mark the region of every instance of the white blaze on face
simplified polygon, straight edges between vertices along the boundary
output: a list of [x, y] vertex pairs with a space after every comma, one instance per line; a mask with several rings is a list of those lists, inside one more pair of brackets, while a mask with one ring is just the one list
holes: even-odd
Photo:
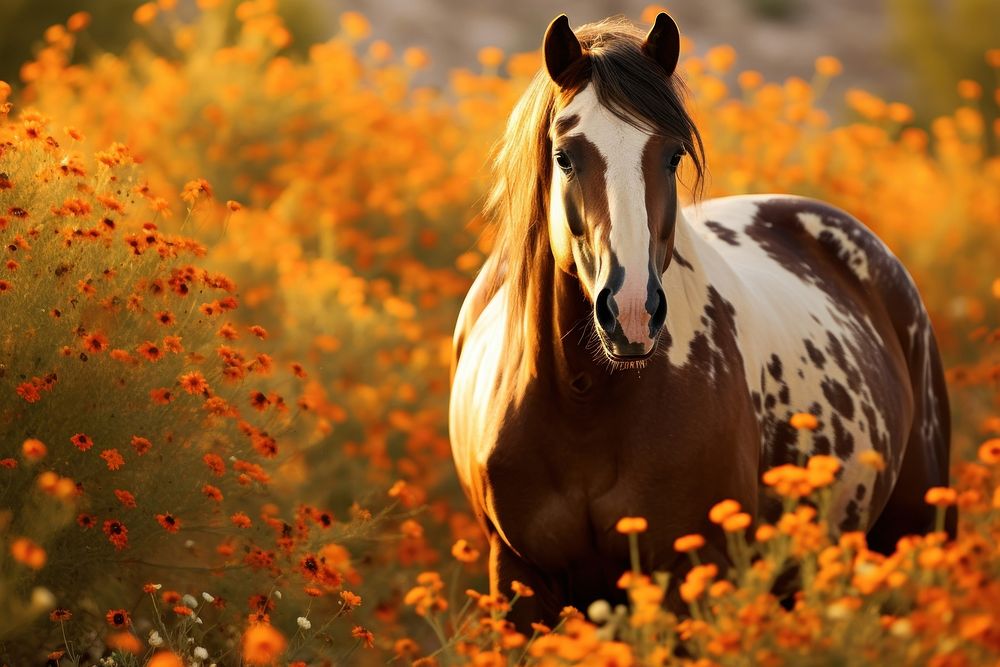
[[[646, 307], [649, 277], [650, 237], [645, 200], [645, 181], [642, 169], [642, 156], [650, 135], [625, 122], [601, 105], [593, 89], [589, 86], [576, 95], [559, 116], [577, 115], [580, 119], [569, 135], [582, 135], [598, 149], [607, 166], [605, 179], [610, 220], [610, 249], [625, 272], [624, 283], [613, 297], [619, 309], [618, 320], [629, 342], [650, 345], [649, 324], [651, 316]], [[593, 289], [594, 295], [604, 288], [612, 268], [609, 261], [604, 261]]]

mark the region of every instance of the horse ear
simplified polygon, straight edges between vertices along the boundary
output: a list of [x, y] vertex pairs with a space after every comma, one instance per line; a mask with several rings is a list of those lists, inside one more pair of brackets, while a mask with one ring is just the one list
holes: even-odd
[[674, 72], [678, 60], [680, 49], [680, 35], [677, 25], [667, 13], [660, 12], [656, 17], [654, 24], [647, 36], [643, 46], [645, 54], [658, 62], [669, 76]]
[[566, 83], [563, 79], [572, 66], [584, 57], [583, 50], [576, 36], [570, 27], [567, 15], [563, 14], [553, 20], [546, 30], [543, 42], [543, 49], [546, 68], [552, 80], [556, 83], [562, 85]]

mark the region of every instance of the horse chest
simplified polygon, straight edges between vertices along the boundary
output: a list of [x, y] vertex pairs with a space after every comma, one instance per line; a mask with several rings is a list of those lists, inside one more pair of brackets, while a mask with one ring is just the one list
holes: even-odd
[[[757, 471], [757, 445], [753, 437], [737, 441], [737, 430], [754, 432], [750, 407], [730, 413], [732, 420], [698, 420], [696, 406], [711, 406], [712, 388], [705, 385], [670, 397], [647, 386], [644, 390], [657, 401], [656, 409], [628, 410], [629, 400], [599, 401], [571, 409], [556, 409], [549, 403], [532, 402], [530, 393], [499, 431], [484, 470], [491, 518], [506, 540], [520, 555], [546, 569], [573, 569], [590, 560], [601, 561], [610, 572], [627, 560], [626, 541], [613, 528], [622, 516], [646, 516], [657, 520], [648, 537], [651, 555], [660, 563], [675, 555], [670, 545], [681, 534], [703, 531], [707, 508], [720, 497], [736, 497], [748, 507], [755, 505], [754, 481]], [[723, 456], [727, 465], [716, 471]]]

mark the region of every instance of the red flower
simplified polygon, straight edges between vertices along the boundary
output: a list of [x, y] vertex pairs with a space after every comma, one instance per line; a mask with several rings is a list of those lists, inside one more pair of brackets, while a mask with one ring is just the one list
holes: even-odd
[[101, 452], [100, 456], [107, 464], [108, 469], [113, 471], [117, 470], [123, 466], [125, 462], [123, 458], [117, 449], [108, 449]]
[[107, 338], [102, 332], [92, 332], [92, 333], [85, 335], [83, 339], [83, 346], [84, 350], [93, 353], [99, 353], [104, 351], [108, 347], [109, 343]]
[[170, 390], [166, 388], [159, 388], [151, 390], [150, 395], [151, 399], [154, 404], [164, 405], [168, 404], [174, 400], [174, 396]]
[[119, 628], [123, 628], [128, 626], [132, 623], [128, 612], [124, 609], [108, 610], [105, 618], [112, 627]]
[[358, 624], [358, 626], [354, 626], [351, 633], [353, 637], [363, 642], [366, 648], [373, 648], [374, 644], [374, 634]]
[[78, 515], [76, 521], [82, 528], [87, 529], [91, 528], [95, 526], [97, 522], [97, 518], [95, 515], [84, 513]]
[[141, 456], [149, 451], [153, 444], [148, 439], [138, 436], [133, 436], [130, 444], [136, 453]]
[[82, 433], [78, 433], [71, 437], [71, 442], [81, 451], [88, 451], [94, 444], [90, 437]]
[[139, 354], [151, 362], [156, 362], [162, 359], [164, 355], [163, 351], [154, 343], [150, 341], [145, 341], [138, 346], [137, 350]]
[[130, 492], [126, 490], [116, 489], [114, 492], [119, 501], [126, 507], [135, 508], [137, 505], [134, 495]]
[[214, 475], [221, 477], [225, 471], [225, 464], [223, 460], [219, 455], [212, 453], [208, 453], [203, 456], [203, 461], [209, 468]]
[[109, 519], [104, 522], [103, 530], [117, 550], [123, 550], [127, 545], [128, 540], [127, 535], [128, 531], [126, 526], [117, 520]]
[[157, 514], [156, 519], [165, 530], [172, 533], [177, 533], [181, 525], [179, 520], [174, 517], [169, 513], [162, 514]]

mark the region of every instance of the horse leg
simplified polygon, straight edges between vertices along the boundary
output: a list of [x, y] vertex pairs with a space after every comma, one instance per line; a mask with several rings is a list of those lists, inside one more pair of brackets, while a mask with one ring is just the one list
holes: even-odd
[[[936, 399], [924, 402], [911, 430], [896, 483], [883, 510], [868, 532], [868, 547], [884, 554], [892, 554], [900, 537], [908, 535], [922, 535], [935, 530], [936, 508], [926, 503], [924, 497], [929, 487], [949, 486], [950, 418], [945, 383], [933, 340], [929, 353], [933, 355], [930, 382], [934, 392], [928, 394], [930, 387], [918, 385], [914, 395], [922, 398], [932, 396]], [[945, 517], [944, 528], [950, 540], [955, 538], [957, 530], [957, 510], [949, 506]], [[925, 417], [922, 413], [924, 409], [933, 410], [937, 417], [936, 428], [925, 429], [921, 427]]]
[[561, 597], [555, 589], [551, 581], [532, 565], [525, 561], [510, 548], [497, 533], [493, 532], [490, 536], [490, 557], [489, 568], [491, 591], [493, 595], [502, 594], [509, 599], [513, 597], [512, 582], [517, 581], [530, 587], [535, 592], [531, 597], [520, 597], [511, 608], [506, 618], [513, 623], [517, 630], [528, 637], [532, 635], [531, 622], [541, 622], [553, 628], [558, 619], [562, 606]]

